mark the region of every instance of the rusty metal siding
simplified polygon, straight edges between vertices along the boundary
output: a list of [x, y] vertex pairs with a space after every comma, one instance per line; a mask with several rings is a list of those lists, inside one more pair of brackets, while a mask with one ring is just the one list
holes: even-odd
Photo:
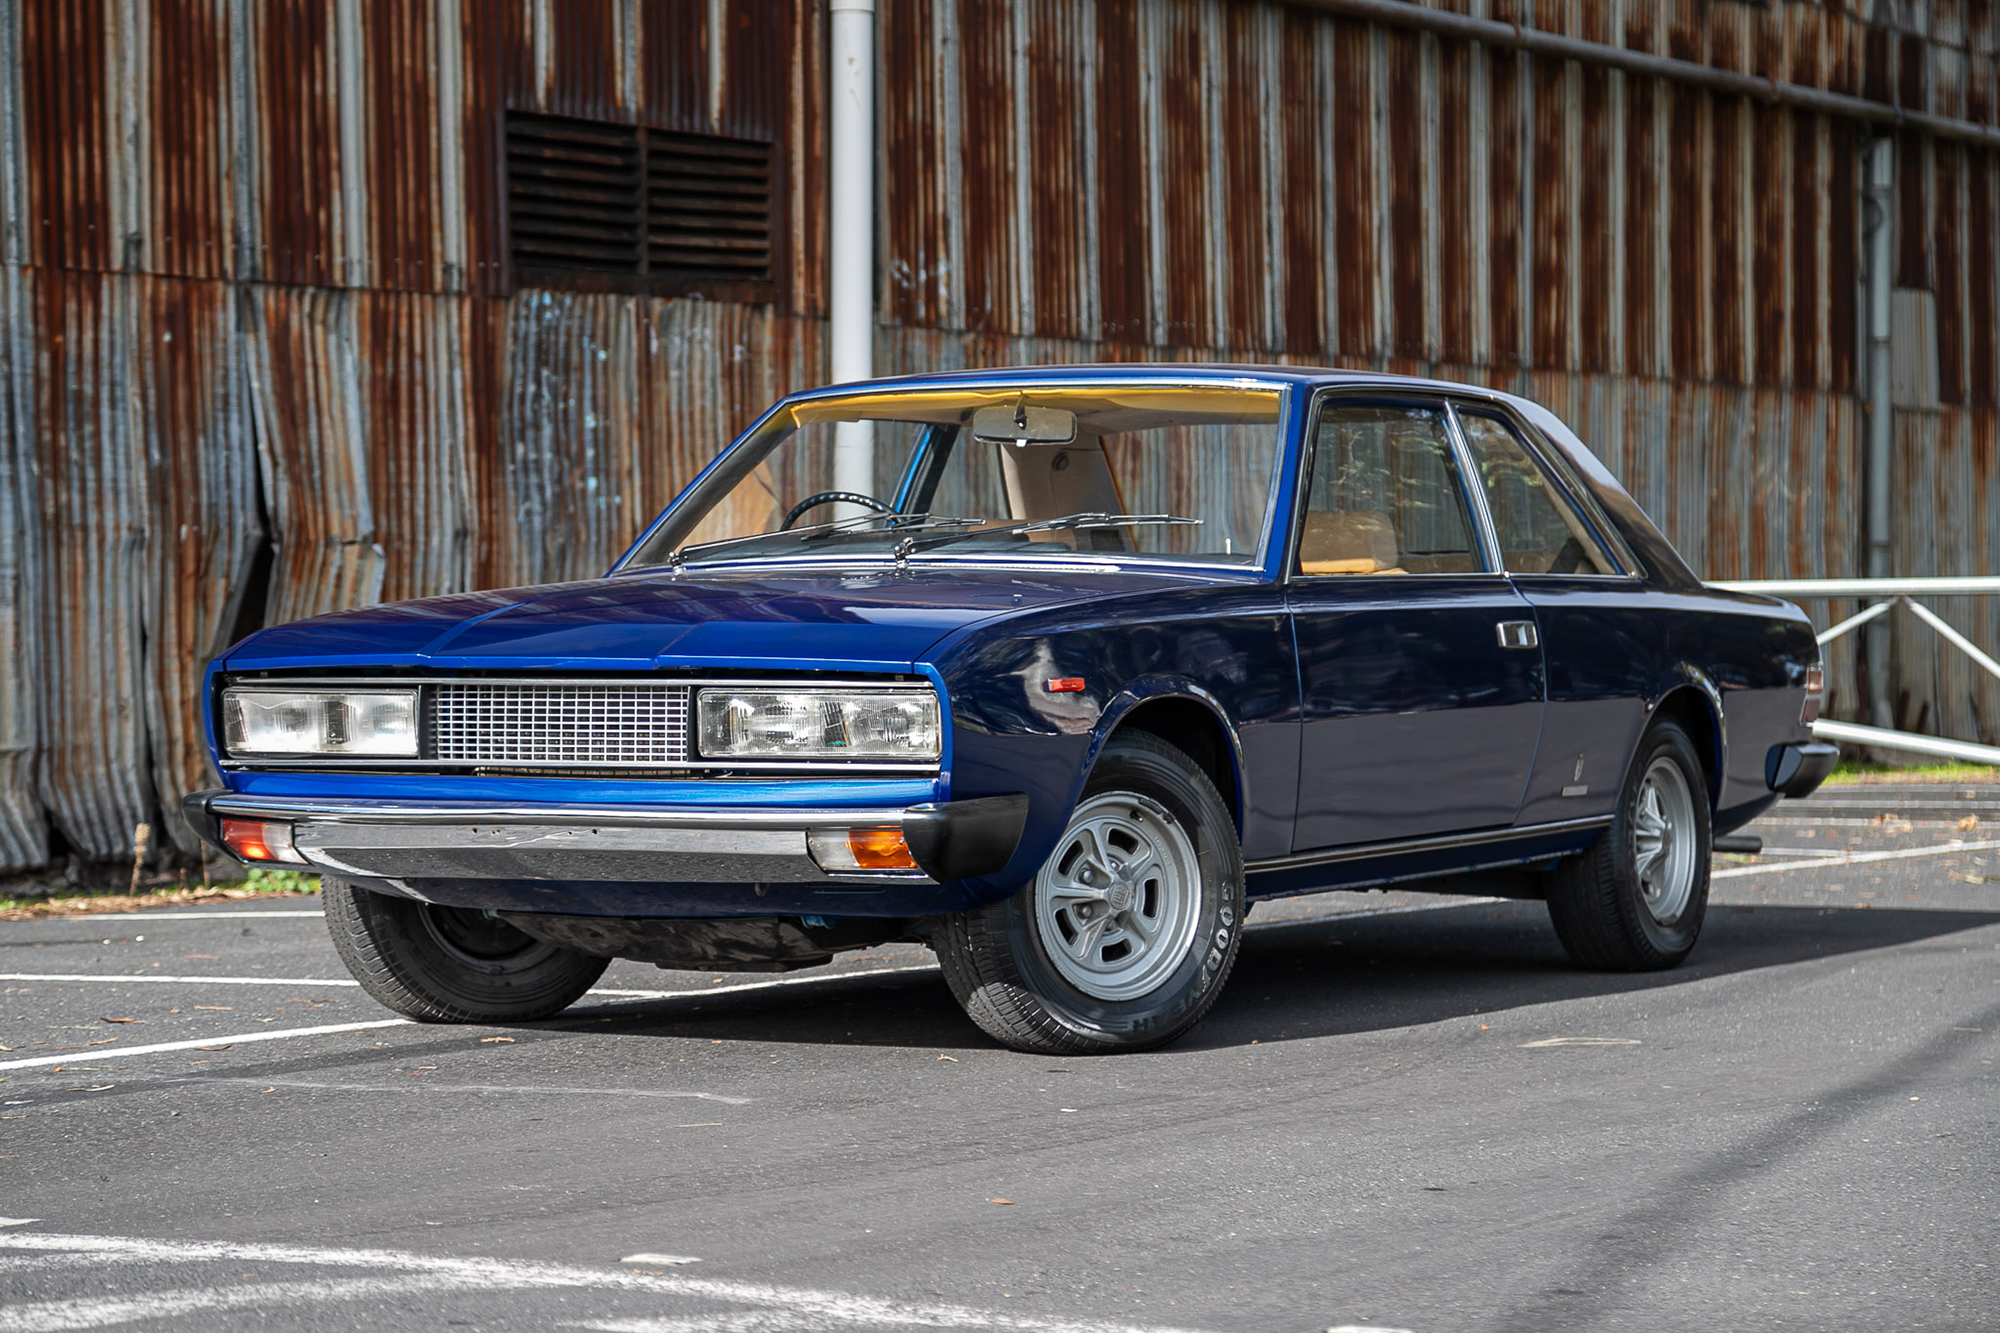
[[41, 718], [38, 660], [44, 584], [40, 576], [40, 511], [33, 429], [39, 352], [32, 313], [33, 269], [0, 266], [0, 869], [8, 870], [43, 863], [48, 850], [47, 821], [33, 784]]
[[[944, 90], [955, 84], [939, 67], [942, 33], [949, 30], [948, 14], [924, 0], [890, 0], [881, 9], [882, 68], [899, 72], [908, 92], [903, 98], [883, 99], [880, 118], [884, 207], [880, 217], [885, 266], [880, 317], [889, 324], [947, 326], [956, 322], [950, 290], [956, 275], [948, 224], [955, 211], [940, 193], [949, 176], [944, 163], [955, 152], [943, 107]], [[903, 114], [923, 107], [928, 114]]]
[[70, 4], [55, 0], [28, 0], [19, 11], [23, 119], [29, 197], [31, 201], [29, 261], [41, 267], [102, 270], [111, 266], [112, 248], [107, 154], [112, 97], [107, 86], [107, 16], [103, 4]]
[[42, 724], [36, 766], [38, 797], [69, 844], [92, 856], [116, 856], [129, 847], [135, 826], [149, 820], [153, 802], [147, 777], [142, 593], [146, 583], [145, 471], [137, 441], [138, 327], [132, 285], [80, 270], [45, 270], [36, 275], [28, 305], [38, 351], [32, 423], [27, 433], [36, 475], [38, 565], [44, 611], [36, 642]]
[[[0, 655], [0, 867], [41, 860], [50, 830], [93, 855], [128, 855], [132, 827], [205, 780], [193, 682], [238, 621], [285, 618], [376, 599], [591, 575], [772, 396], [824, 377], [824, 0], [0, 0]], [[879, 366], [886, 371], [1030, 361], [1274, 358], [1440, 374], [1531, 393], [1574, 422], [1705, 575], [1852, 573], [1859, 523], [1857, 124], [1253, 0], [884, 0]], [[509, 106], [764, 138], [778, 144], [783, 245], [768, 306], [510, 289], [500, 126]], [[1899, 415], [1901, 569], [1947, 573], [2000, 569], [2000, 154], [1902, 134], [1900, 281], [1935, 295], [1942, 406]], [[1999, 6], [1695, 0], [1437, 0], [1437, 6], [1975, 119], [1995, 115]], [[1899, 627], [1909, 723], [2000, 739], [2000, 689]], [[2000, 641], [2000, 608], [1951, 603], [1945, 612], [1982, 642]], [[1835, 708], [1852, 709], [1852, 645], [1834, 650]], [[247, 577], [268, 535], [269, 586]]]
[[1964, 233], [1967, 247], [1964, 327], [1967, 344], [1968, 405], [1990, 412], [2000, 408], [2000, 245], [1993, 239], [2000, 234], [2000, 196], [1996, 196], [1996, 185], [2000, 185], [2000, 167], [1990, 155], [1972, 155], [1969, 162]]
[[272, 582], [262, 621], [273, 623], [380, 601], [386, 555], [379, 541], [370, 491], [355, 325], [356, 297], [347, 292], [314, 288], [264, 287], [250, 291], [244, 333], [250, 401], [274, 554]]
[[395, 600], [464, 590], [471, 586], [472, 533], [477, 521], [471, 505], [467, 421], [473, 411], [464, 374], [466, 309], [462, 303], [429, 295], [371, 292], [357, 295], [355, 302], [356, 365], [363, 416], [361, 434], [367, 445], [368, 492], [376, 522], [376, 540], [383, 552], [381, 598]]
[[1098, 133], [1095, 211], [1098, 217], [1099, 250], [1095, 260], [1099, 276], [1100, 336], [1117, 341], [1142, 341], [1150, 330], [1146, 146], [1138, 10], [1146, 0], [1106, 0], [1097, 11], [1098, 44], [1095, 95]]
[[1328, 351], [1335, 357], [1372, 356], [1378, 347], [1376, 301], [1378, 198], [1379, 169], [1375, 158], [1380, 148], [1376, 125], [1371, 31], [1362, 25], [1331, 24], [1332, 142], [1328, 145], [1334, 198], [1333, 239], [1335, 308], [1335, 336]]
[[247, 9], [245, 25], [252, 48], [246, 55], [253, 100], [250, 112], [256, 127], [255, 208], [258, 228], [244, 274], [272, 282], [326, 287], [346, 285], [346, 255], [342, 232], [342, 173], [340, 96], [333, 0], [271, 0]]
[[[1317, 82], [1321, 48], [1316, 25], [1298, 11], [1286, 11], [1278, 37], [1280, 64], [1274, 111], [1280, 122], [1273, 144], [1279, 151], [1273, 188], [1281, 211], [1279, 268], [1281, 344], [1287, 353], [1310, 355], [1324, 345], [1327, 305], [1324, 239], [1329, 216], [1322, 181], [1327, 150], [1322, 111], [1326, 99]], [[1107, 317], [1104, 336], [1118, 336]]]
[[463, 8], [458, 37], [463, 60], [462, 105], [454, 110], [448, 107], [441, 119], [459, 134], [463, 181], [466, 290], [488, 297], [506, 296], [510, 289], [505, 208], [503, 115], [510, 89], [527, 84], [532, 63], [527, 8], [516, 0], [472, 0]]
[[366, 193], [368, 287], [431, 292], [445, 288], [445, 219], [440, 216], [438, 129], [439, 74], [445, 67], [442, 48], [448, 40], [456, 47], [457, 34], [440, 34], [435, 26], [440, 6], [378, 5], [364, 8], [360, 24], [365, 45], [365, 165], [356, 165]]
[[708, 79], [710, 45], [718, 36], [709, 31], [710, 5], [692, 0], [643, 0], [640, 12], [643, 71], [643, 104], [648, 122], [685, 131], [705, 131], [711, 127]]
[[156, 0], [146, 34], [150, 61], [145, 84], [145, 115], [150, 141], [150, 197], [146, 200], [145, 267], [150, 272], [211, 279], [229, 276], [231, 264], [231, 227], [228, 189], [229, 83], [227, 11], [221, 0]]
[[163, 814], [161, 836], [191, 855], [199, 850], [191, 830], [172, 813], [181, 794], [215, 783], [198, 714], [189, 704], [198, 698], [205, 664], [227, 646], [239, 617], [252, 564], [264, 536], [258, 514], [256, 457], [246, 408], [238, 295], [223, 284], [143, 277], [130, 279], [138, 336], [138, 425], [143, 471], [146, 501], [143, 599], [145, 708], [152, 788]]
[[1432, 212], [1426, 206], [1424, 185], [1434, 151], [1425, 134], [1424, 35], [1398, 31], [1378, 32], [1375, 56], [1381, 80], [1377, 127], [1380, 144], [1376, 158], [1382, 167], [1385, 235], [1384, 248], [1388, 353], [1392, 356], [1422, 360], [1431, 354], [1426, 326], [1425, 275]]
[[[1035, 163], [1033, 175], [1017, 172], [1017, 246], [1023, 247], [1029, 275], [1023, 287], [1034, 314], [1033, 326], [1053, 337], [1082, 338], [1097, 337], [1098, 318], [1095, 285], [1075, 281], [1097, 250], [1097, 221], [1091, 169], [1095, 138], [1091, 59], [1097, 45], [1092, 9], [1062, 0], [1033, 0], [1016, 8], [1020, 46], [1016, 75], [1025, 74], [1028, 96], [1014, 107], [1015, 160]], [[1262, 144], [1245, 144], [1247, 152], [1262, 152]]]

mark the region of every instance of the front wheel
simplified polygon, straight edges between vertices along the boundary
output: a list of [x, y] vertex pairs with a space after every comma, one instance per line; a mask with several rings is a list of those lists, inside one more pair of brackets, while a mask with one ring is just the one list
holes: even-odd
[[1001, 1043], [1024, 1052], [1064, 1055], [1141, 1050], [1168, 1042], [1194, 1026], [1214, 1002], [1236, 957], [1244, 909], [1242, 861], [1232, 817], [1207, 776], [1180, 750], [1147, 734], [1133, 733], [1108, 744], [1052, 854], [1027, 889], [1000, 903], [943, 918], [934, 940], [948, 986], [975, 1023]]
[[330, 876], [321, 881], [326, 919], [336, 950], [366, 993], [397, 1013], [424, 1022], [479, 1023], [528, 1021], [552, 1016], [580, 998], [599, 978], [611, 960], [545, 943], [482, 911], [430, 904], [368, 891]]
[[1595, 970], [1635, 971], [1660, 970], [1678, 965], [1693, 949], [1703, 923], [1709, 888], [1711, 828], [1706, 781], [1692, 742], [1680, 725], [1662, 720], [1644, 734], [1611, 825], [1591, 850], [1564, 863], [1548, 876], [1547, 901], [1553, 925], [1564, 948], [1578, 965]]

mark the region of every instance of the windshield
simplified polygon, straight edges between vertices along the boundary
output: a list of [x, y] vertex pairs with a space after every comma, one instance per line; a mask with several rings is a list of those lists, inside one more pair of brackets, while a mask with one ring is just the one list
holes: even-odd
[[1083, 555], [1206, 563], [1252, 564], [1263, 539], [1279, 444], [1281, 397], [1277, 390], [1233, 385], [1061, 385], [1030, 388], [874, 391], [795, 404], [739, 445], [627, 565], [821, 559], [1015, 559]]

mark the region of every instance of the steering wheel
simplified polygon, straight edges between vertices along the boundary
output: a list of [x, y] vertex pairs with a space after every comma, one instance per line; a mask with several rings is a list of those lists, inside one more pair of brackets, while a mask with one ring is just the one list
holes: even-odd
[[846, 491], [825, 491], [808, 496], [793, 506], [786, 515], [780, 530], [788, 530], [801, 515], [811, 508], [824, 504], [842, 502], [857, 504], [882, 514], [891, 514], [895, 512], [892, 507], [870, 496]]

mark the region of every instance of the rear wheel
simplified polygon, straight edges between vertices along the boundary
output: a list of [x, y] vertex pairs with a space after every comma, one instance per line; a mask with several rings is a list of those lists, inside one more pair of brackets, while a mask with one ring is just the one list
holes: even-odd
[[1692, 742], [1680, 725], [1662, 720], [1644, 735], [1610, 827], [1591, 850], [1564, 863], [1549, 875], [1546, 899], [1557, 935], [1574, 961], [1587, 969], [1627, 971], [1658, 970], [1677, 966], [1692, 951], [1704, 919], [1709, 887], [1711, 828], [1706, 781]]
[[1043, 1054], [1090, 1054], [1143, 1049], [1170, 1041], [1195, 1025], [1215, 1000], [1235, 958], [1243, 912], [1243, 871], [1233, 820], [1210, 781], [1183, 752], [1149, 735], [1133, 733], [1108, 744], [1054, 851], [1026, 890], [997, 904], [943, 918], [934, 939], [947, 982], [970, 1017], [988, 1034], [1014, 1049]]
[[420, 1021], [463, 1023], [525, 1021], [547, 1017], [568, 1007], [597, 981], [611, 960], [539, 941], [507, 923], [475, 909], [445, 907], [367, 891], [330, 876], [322, 881], [326, 918], [337, 952], [364, 990], [390, 1009]]

